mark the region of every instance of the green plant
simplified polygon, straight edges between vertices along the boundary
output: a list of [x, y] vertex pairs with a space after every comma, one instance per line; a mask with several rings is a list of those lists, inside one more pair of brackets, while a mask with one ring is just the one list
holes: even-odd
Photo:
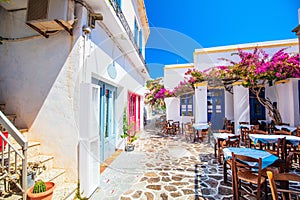
[[82, 193], [84, 192], [80, 193], [80, 182], [78, 182], [77, 185], [76, 191], [75, 195], [74, 200], [78, 200], [76, 199], [81, 200], [88, 200], [88, 198], [86, 197], [82, 197]]
[[35, 182], [33, 190], [33, 193], [39, 193], [47, 191], [46, 190], [46, 185], [44, 181], [40, 180], [36, 181], [38, 182]]
[[125, 106], [123, 114], [123, 134], [120, 135], [121, 138], [126, 139], [127, 143], [127, 144], [131, 144], [139, 138], [136, 136], [137, 132], [134, 128], [135, 123], [134, 122], [128, 123], [127, 109]]

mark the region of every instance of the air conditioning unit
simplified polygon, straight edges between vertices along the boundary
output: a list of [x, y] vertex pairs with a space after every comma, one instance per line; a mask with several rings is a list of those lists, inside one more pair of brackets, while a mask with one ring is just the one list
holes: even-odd
[[59, 30], [67, 30], [72, 36], [72, 25], [74, 22], [74, 1], [68, 0], [28, 0], [27, 15], [26, 24], [46, 37], [49, 37], [49, 33], [52, 33]]

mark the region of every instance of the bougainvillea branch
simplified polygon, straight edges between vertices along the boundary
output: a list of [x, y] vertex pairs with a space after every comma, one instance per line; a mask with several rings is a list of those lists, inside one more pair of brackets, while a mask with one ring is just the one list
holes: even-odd
[[231, 54], [239, 56], [240, 61], [236, 62], [223, 58], [219, 59], [229, 63], [229, 66], [222, 66], [214, 67], [204, 71], [200, 71], [195, 69], [187, 71], [186, 74], [193, 85], [200, 82], [207, 81], [209, 85], [216, 86], [222, 83], [227, 91], [232, 92], [232, 83], [239, 81], [241, 81], [243, 86], [249, 88], [251, 92], [255, 95], [260, 103], [266, 108], [271, 119], [276, 123], [281, 123], [282, 121], [279, 111], [270, 99], [260, 97], [261, 87], [270, 82], [282, 80], [289, 78], [300, 78], [299, 54], [285, 53], [286, 48], [285, 48], [278, 51], [270, 57], [263, 49], [256, 48], [251, 52], [246, 52], [240, 49], [235, 53]]

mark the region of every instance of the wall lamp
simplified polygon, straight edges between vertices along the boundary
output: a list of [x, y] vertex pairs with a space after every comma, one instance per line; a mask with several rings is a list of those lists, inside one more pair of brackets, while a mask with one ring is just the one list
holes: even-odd
[[95, 24], [97, 20], [98, 20], [102, 21], [103, 19], [103, 15], [100, 13], [90, 13], [89, 16], [89, 23], [90, 27], [94, 29], [95, 28]]

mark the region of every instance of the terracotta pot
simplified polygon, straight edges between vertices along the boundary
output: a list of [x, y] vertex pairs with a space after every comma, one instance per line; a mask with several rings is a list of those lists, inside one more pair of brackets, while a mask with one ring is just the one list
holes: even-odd
[[30, 187], [27, 191], [27, 195], [30, 200], [51, 200], [52, 198], [53, 192], [55, 188], [55, 183], [51, 182], [45, 182], [46, 186], [46, 191], [41, 193], [32, 193], [33, 189], [34, 186]]

